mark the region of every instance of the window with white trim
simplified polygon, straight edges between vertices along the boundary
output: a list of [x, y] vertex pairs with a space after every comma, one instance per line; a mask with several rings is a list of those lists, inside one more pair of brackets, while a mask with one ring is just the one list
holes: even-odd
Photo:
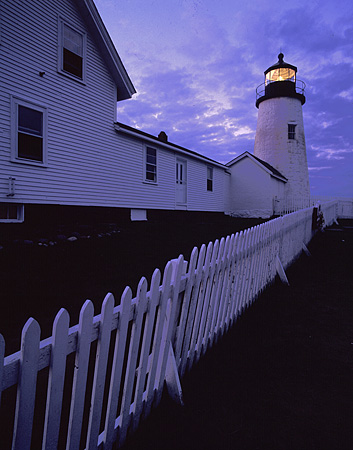
[[0, 222], [12, 223], [15, 222], [23, 222], [24, 220], [24, 205], [22, 204], [10, 203], [0, 203]]
[[157, 152], [156, 148], [146, 147], [145, 172], [145, 181], [153, 183], [157, 183]]
[[42, 165], [46, 163], [46, 142], [47, 120], [47, 112], [46, 108], [12, 96], [12, 161], [24, 161]]
[[70, 25], [69, 25], [62, 20], [60, 20], [59, 35], [59, 71], [64, 74], [79, 80], [85, 81], [85, 64], [86, 42], [86, 34], [79, 31]]
[[207, 191], [213, 191], [213, 168], [208, 166], [207, 169]]

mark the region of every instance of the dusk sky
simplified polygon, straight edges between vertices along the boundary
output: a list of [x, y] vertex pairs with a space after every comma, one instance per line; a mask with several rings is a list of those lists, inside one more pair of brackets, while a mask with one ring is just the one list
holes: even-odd
[[298, 68], [297, 79], [306, 82], [306, 102], [303, 108], [304, 122], [311, 191], [312, 195], [353, 197], [353, 2], [349, 0], [299, 1], [225, 0], [94, 0], [98, 9], [137, 92], [132, 99], [118, 103], [118, 120], [126, 124], [157, 136], [162, 129], [167, 133], [169, 141], [200, 153], [222, 163], [227, 162], [245, 151], [253, 152], [258, 110], [255, 106], [255, 90], [264, 80], [264, 71], [278, 61], [277, 55], [280, 51], [284, 53], [284, 60]]

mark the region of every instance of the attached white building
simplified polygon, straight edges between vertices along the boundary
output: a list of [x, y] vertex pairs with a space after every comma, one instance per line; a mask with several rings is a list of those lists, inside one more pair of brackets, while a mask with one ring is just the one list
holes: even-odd
[[287, 179], [276, 169], [266, 162], [256, 157], [248, 152], [243, 153], [226, 164], [231, 174], [227, 209], [227, 213], [236, 217], [255, 217], [268, 218], [274, 215], [276, 211], [277, 202], [283, 198]]
[[[149, 211], [192, 211], [222, 213], [246, 217], [269, 217], [276, 212], [276, 203], [288, 190], [287, 175], [270, 159], [276, 151], [281, 156], [282, 147], [278, 144], [272, 152], [269, 133], [264, 140], [269, 157], [259, 158], [261, 146], [260, 137], [266, 127], [258, 127], [255, 145], [255, 156], [246, 152], [225, 165], [170, 142], [163, 131], [156, 137], [118, 122], [116, 116], [117, 102], [131, 98], [135, 90], [92, 0], [52, 0], [48, 3], [41, 0], [24, 1], [16, 0], [1, 0], [0, 5], [0, 140], [0, 222], [21, 222], [25, 219], [37, 223], [50, 217], [55, 221], [81, 214], [117, 219], [119, 212], [136, 220], [146, 220]], [[283, 86], [271, 79], [258, 103], [270, 106], [279, 100], [288, 103], [287, 92], [280, 91], [269, 94], [269, 87]], [[305, 148], [297, 136], [303, 138], [302, 125], [297, 116], [295, 125], [297, 133], [288, 145], [294, 156], [300, 146], [301, 157], [305, 154]], [[269, 115], [262, 107], [260, 124], [265, 123]], [[287, 122], [293, 118], [286, 115], [283, 134], [287, 133]], [[301, 106], [296, 93], [294, 89], [291, 96]], [[268, 73], [277, 73], [278, 66]], [[277, 99], [277, 92], [286, 99]]]
[[135, 90], [103, 24], [92, 0], [53, 0], [49, 3], [38, 0], [30, 2], [3, 0], [1, 4], [0, 87], [0, 222], [22, 221], [24, 216], [33, 215], [41, 204], [42, 215], [46, 215], [44, 207], [65, 206], [126, 208], [133, 209], [133, 217], [144, 217], [146, 209], [207, 211], [224, 212], [224, 182], [225, 166], [201, 155], [116, 122], [117, 102], [130, 98]]

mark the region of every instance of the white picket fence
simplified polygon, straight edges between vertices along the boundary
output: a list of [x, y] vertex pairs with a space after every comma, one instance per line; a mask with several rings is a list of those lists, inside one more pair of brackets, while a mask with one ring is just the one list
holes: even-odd
[[[187, 264], [182, 256], [166, 264], [162, 281], [159, 269], [154, 270], [149, 289], [145, 277], [140, 280], [135, 299], [129, 286], [125, 289], [119, 305], [115, 307], [112, 293], [105, 296], [100, 315], [94, 316], [93, 303], [88, 299], [82, 307], [78, 325], [69, 328], [69, 314], [62, 308], [55, 318], [52, 337], [40, 342], [40, 327], [32, 317], [23, 327], [21, 351], [4, 358], [4, 340], [0, 334], [0, 380], [1, 392], [17, 384], [17, 392], [12, 445], [13, 450], [31, 449], [38, 372], [49, 367], [44, 424], [42, 432], [42, 449], [57, 449], [62, 422], [64, 381], [66, 376], [68, 355], [75, 353], [70, 404], [66, 434], [66, 450], [83, 448], [90, 449], [111, 449], [115, 441], [121, 447], [129, 433], [135, 431], [140, 421], [160, 402], [164, 383], [172, 396], [182, 401], [180, 379], [235, 321], [245, 308], [249, 306], [278, 273], [282, 276], [284, 268], [297, 258], [313, 236], [312, 223], [313, 207], [276, 219], [216, 241], [193, 251]], [[326, 225], [330, 225], [336, 218], [336, 202], [322, 205]], [[89, 366], [94, 359], [93, 381], [87, 382]], [[84, 404], [88, 398], [90, 407]]]

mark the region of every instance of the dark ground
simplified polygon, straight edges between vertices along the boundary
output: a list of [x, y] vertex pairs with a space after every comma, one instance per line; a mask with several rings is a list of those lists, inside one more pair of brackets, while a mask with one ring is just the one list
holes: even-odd
[[291, 286], [284, 286], [277, 281], [243, 314], [229, 333], [207, 353], [182, 381], [185, 407], [174, 404], [165, 396], [161, 404], [141, 426], [136, 435], [131, 437], [124, 450], [171, 449], [302, 450], [353, 449], [353, 279], [352, 275], [353, 229], [336, 227], [337, 231], [328, 231], [316, 236], [309, 247], [313, 257], [303, 256], [286, 272]]
[[[155, 267], [163, 271], [167, 261], [182, 254], [188, 259], [194, 246], [199, 246], [232, 233], [255, 225], [265, 221], [254, 219], [237, 219], [222, 215], [213, 215], [207, 222], [203, 217], [192, 215], [190, 220], [172, 220], [156, 221], [125, 223], [118, 227], [113, 224], [95, 224], [90, 226], [70, 225], [59, 230], [63, 238], [74, 235], [78, 232], [81, 237], [75, 242], [55, 239], [57, 233], [34, 229], [11, 235], [0, 230], [0, 274], [0, 333], [5, 337], [7, 355], [19, 350], [22, 327], [29, 317], [34, 317], [42, 327], [41, 340], [51, 335], [52, 324], [57, 313], [62, 306], [70, 313], [70, 326], [77, 324], [81, 307], [87, 298], [93, 301], [95, 308], [95, 314], [99, 314], [103, 299], [108, 292], [113, 292], [117, 305], [124, 289], [127, 285], [131, 287], [134, 295], [140, 278], [144, 275], [149, 283]], [[38, 246], [38, 239], [47, 237], [58, 243], [53, 246]], [[83, 237], [89, 234], [90, 240]]]
[[[182, 379], [185, 407], [172, 404], [165, 395], [162, 403], [140, 427], [136, 435], [127, 442], [126, 450], [151, 449], [255, 449], [288, 450], [353, 449], [353, 325], [352, 278], [353, 229], [350, 222], [341, 222], [340, 226], [316, 236], [309, 246], [312, 257], [303, 256], [286, 272], [291, 286], [283, 286], [277, 280], [239, 319], [231, 331]], [[155, 266], [162, 268], [169, 259], [183, 252], [187, 258], [193, 246], [236, 231], [235, 222], [226, 224], [191, 224], [160, 226], [150, 224], [138, 224], [111, 237], [78, 241], [45, 248], [32, 245], [11, 245], [0, 251], [1, 312], [0, 323], [7, 345], [6, 355], [19, 349], [20, 329], [31, 314], [38, 320], [43, 330], [42, 337], [48, 337], [55, 313], [62, 305], [70, 311], [71, 325], [77, 324], [79, 308], [87, 297], [93, 300], [96, 314], [107, 291], [113, 292], [118, 299], [126, 283], [135, 287], [141, 274], [150, 277]], [[185, 241], [185, 228], [194, 241]], [[242, 222], [246, 227], [254, 224]]]

